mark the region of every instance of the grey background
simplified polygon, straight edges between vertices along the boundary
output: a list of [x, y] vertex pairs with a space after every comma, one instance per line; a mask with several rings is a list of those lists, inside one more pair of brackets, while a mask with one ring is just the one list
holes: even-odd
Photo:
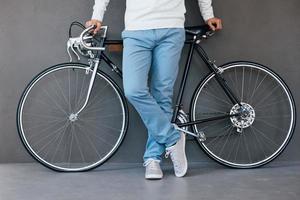
[[[25, 150], [21, 143], [17, 133], [15, 118], [17, 104], [22, 91], [33, 76], [42, 70], [52, 65], [68, 60], [65, 48], [68, 27], [71, 22], [75, 20], [83, 22], [90, 18], [92, 12], [93, 0], [88, 1], [82, 0], [0, 0], [0, 162], [32, 162], [33, 160]], [[300, 83], [299, 77], [300, 55], [300, 12], [300, 0], [214, 0], [215, 15], [223, 19], [224, 30], [202, 44], [212, 57], [216, 59], [218, 64], [236, 60], [251, 60], [265, 64], [280, 74], [290, 87], [293, 93], [298, 106], [300, 93], [297, 87]], [[134, 109], [130, 106], [130, 115], [131, 119], [128, 133], [123, 144], [117, 153], [110, 161], [117, 163], [123, 162], [134, 163], [141, 162], [146, 138], [146, 129]], [[123, 28], [123, 18], [125, 7], [125, 0], [111, 0], [105, 16], [104, 23], [111, 26], [109, 34], [111, 39], [118, 39]], [[206, 73], [206, 70], [198, 58], [194, 60], [190, 78], [188, 82], [188, 89], [184, 97], [184, 106], [187, 111], [189, 100], [196, 85]], [[275, 162], [286, 161], [299, 161], [300, 142], [299, 129], [298, 125], [293, 139], [281, 157]], [[195, 25], [203, 23], [196, 0], [186, 0], [187, 10], [186, 25]], [[189, 162], [204, 161], [210, 161], [193, 141], [188, 141], [187, 150]], [[121, 64], [121, 53], [113, 53], [114, 60], [117, 64]], [[181, 63], [184, 64], [187, 49], [185, 48]], [[182, 67], [178, 79], [182, 73]], [[180, 84], [178, 80], [176, 87]]]

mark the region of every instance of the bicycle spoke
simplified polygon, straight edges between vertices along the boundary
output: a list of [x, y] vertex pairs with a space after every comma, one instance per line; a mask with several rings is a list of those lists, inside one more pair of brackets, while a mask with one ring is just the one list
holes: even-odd
[[[67, 121], [64, 125], [59, 128], [55, 129], [52, 133], [45, 136], [41, 138], [34, 143], [34, 145], [37, 145], [46, 139], [51, 138], [51, 136], [53, 136], [58, 135], [56, 134], [61, 132], [59, 131], [61, 131], [66, 127], [67, 123]], [[43, 133], [46, 131], [44, 130], [42, 131], [40, 132]]]
[[54, 133], [50, 135], [48, 135], [45, 137], [39, 140], [34, 144], [36, 145], [42, 141], [46, 138], [50, 137], [51, 136], [56, 135], [56, 137], [54, 137], [47, 143], [38, 150], [37, 153], [38, 153], [40, 152], [56, 139], [59, 135], [60, 134], [53, 134], [57, 132], [60, 133], [60, 131], [65, 131], [66, 128], [68, 124], [66, 123], [64, 126], [58, 129], [56, 130], [58, 131], [54, 131]]
[[[61, 86], [58, 82], [57, 78], [56, 78], [55, 74], [53, 74], [55, 82], [58, 87], [59, 91], [60, 91], [61, 95], [58, 96], [62, 96], [65, 102], [69, 105], [68, 102], [67, 97], [65, 95]], [[70, 113], [70, 110], [69, 111]]]
[[[252, 104], [252, 102], [253, 104], [252, 99], [255, 94], [255, 93], [262, 84], [266, 77], [267, 77], [267, 73], [260, 82], [256, 88], [255, 86], [251, 96], [249, 100], [249, 103]], [[258, 74], [260, 72], [259, 70]]]
[[[88, 140], [88, 141], [91, 145], [91, 146], [94, 150], [98, 156], [98, 158], [100, 158], [101, 160], [102, 157], [97, 149], [93, 143], [91, 139], [88, 134], [83, 134]], [[75, 124], [79, 127], [79, 129], [83, 130], [80, 126], [79, 124]], [[85, 131], [85, 133], [89, 133], [89, 131]], [[104, 142], [102, 143], [106, 144], [108, 143]]]
[[225, 79], [228, 81], [229, 79], [230, 81], [232, 84], [231, 84], [233, 87], [235, 91], [235, 94], [238, 94], [238, 90], [237, 85], [238, 85], [231, 76], [230, 74], [226, 75], [229, 76]]
[[[255, 106], [255, 110], [266, 110], [266, 107], [267, 107], [283, 103], [284, 101], [288, 101], [287, 97], [286, 99], [277, 100], [277, 101], [270, 102], [267, 104], [265, 104], [261, 106]], [[265, 109], [261, 109], [264, 108], [265, 108]]]
[[98, 121], [98, 119], [113, 118], [118, 117], [116, 116], [121, 116], [122, 115], [123, 117], [123, 113], [118, 113], [120, 114], [112, 114], [103, 116], [89, 117], [85, 117], [86, 120], [93, 121]]
[[[218, 140], [219, 138], [225, 136], [221, 134], [219, 134], [219, 135], [209, 142], [204, 145], [208, 146]], [[218, 130], [211, 135], [214, 135], [216, 133], [220, 133], [224, 130], [227, 130], [225, 132], [231, 128], [231, 125], [230, 124], [224, 127], [220, 130]]]
[[215, 126], [213, 125], [215, 125], [222, 122], [222, 121], [227, 120], [229, 120], [225, 118], [223, 119], [217, 120], [213, 123], [203, 127], [201, 127], [201, 130], [204, 131], [208, 128], [213, 127]]
[[87, 91], [85, 90], [83, 90], [83, 88], [85, 84], [84, 85], [86, 78], [87, 75], [85, 74], [83, 79], [81, 83], [81, 86], [79, 96], [77, 100], [77, 102], [75, 102], [75, 108], [76, 112], [79, 108], [77, 107], [81, 105], [81, 99], [86, 96], [81, 97], [83, 96], [82, 95], [83, 91]]
[[276, 91], [279, 87], [279, 85], [277, 86], [272, 90], [271, 91], [268, 95], [264, 96], [265, 97], [261, 99], [258, 103], [254, 103], [257, 107], [259, 105], [263, 102]]
[[254, 128], [257, 132], [258, 133], [270, 142], [275, 146], [278, 147], [279, 145], [274, 142], [274, 141], [264, 134], [264, 133], [253, 126], [253, 130]]
[[57, 126], [60, 122], [61, 124], [61, 120], [57, 119], [59, 120], [50, 120], [52, 121], [47, 120], [47, 122], [39, 123], [36, 125], [32, 126], [28, 128], [25, 129], [28, 131], [30, 131], [36, 129], [40, 130], [42, 127], [47, 126]]
[[252, 163], [251, 154], [251, 153], [248, 146], [246, 140], [247, 142], [245, 134], [242, 134], [244, 143], [246, 148], [247, 153], [250, 163]]
[[45, 90], [42, 92], [46, 93], [46, 94], [49, 98], [57, 107], [58, 108], [65, 114], [67, 115], [69, 114], [65, 111], [67, 110], [65, 110], [58, 104], [57, 103], [51, 96], [52, 95], [48, 95], [50, 94]]
[[[85, 122], [88, 126], [91, 126], [95, 128], [95, 129], [100, 131], [103, 130], [99, 128], [101, 127], [98, 127], [95, 125], [89, 122], [92, 122], [88, 120]], [[105, 133], [106, 136], [107, 135], [111, 137], [114, 135], [106, 134], [106, 133], [107, 132], [103, 131], [100, 133]], [[106, 127], [102, 125], [102, 126], [98, 124], [97, 125], [99, 126], [104, 127]], [[113, 131], [116, 133], [119, 133], [115, 131]], [[109, 145], [111, 145], [110, 143]]]
[[250, 73], [248, 81], [248, 85], [247, 89], [248, 93], [246, 96], [247, 99], [251, 98], [250, 97], [250, 91], [252, 90], [250, 90], [252, 83], [252, 76], [253, 70], [254, 69], [250, 68]]
[[256, 119], [256, 120], [261, 122], [269, 126], [270, 127], [274, 128], [283, 132], [287, 131], [283, 129], [270, 123], [265, 120], [260, 119]]
[[231, 126], [229, 130], [230, 131], [226, 138], [226, 139], [221, 149], [218, 154], [221, 155], [222, 155], [224, 149], [228, 141], [229, 137], [231, 134], [234, 128]]
[[[67, 122], [66, 122], [60, 127], [58, 128], [57, 129], [57, 124], [51, 124], [45, 128], [41, 130], [39, 130], [29, 135], [28, 134], [28, 138], [33, 139], [37, 136], [39, 136], [43, 134], [49, 130], [50, 131], [51, 129], [56, 127], [56, 129], [55, 129], [51, 132], [55, 133], [56, 131], [61, 129]], [[47, 134], [46, 133], [47, 137], [51, 136], [51, 134]], [[42, 137], [41, 139], [43, 139]], [[26, 130], [27, 132], [27, 129]]]
[[53, 106], [53, 104], [46, 103], [46, 101], [43, 101], [39, 98], [28, 98], [27, 101], [30, 101], [35, 103], [33, 104], [39, 103], [44, 105], [41, 106], [50, 107], [52, 111], [56, 110], [60, 112], [62, 111], [58, 108], [56, 107], [58, 106]]
[[60, 119], [64, 119], [64, 117], [58, 117], [53, 115], [45, 114], [47, 115], [43, 114], [31, 113], [24, 113], [24, 115], [25, 115], [38, 118], [44, 118], [48, 120], [50, 119], [55, 120]]
[[68, 99], [69, 107], [69, 111], [72, 112], [71, 101], [71, 80], [70, 73], [71, 69], [69, 69], [68, 72]]
[[219, 97], [216, 96], [206, 91], [203, 91], [204, 93], [209, 95], [210, 96], [214, 97], [214, 99], [218, 100], [231, 106], [232, 104], [227, 101], [224, 100], [219, 98]]
[[[112, 130], [116, 132], [120, 132], [121, 130], [122, 129], [118, 129], [111, 126], [104, 125], [102, 124], [103, 125], [99, 124], [98, 125], [104, 128], [106, 128]], [[83, 119], [85, 120], [81, 119], [82, 122], [86, 122], [86, 123], [90, 121], [94, 121], [93, 120]]]
[[281, 114], [283, 115], [279, 115], [265, 116], [257, 116], [256, 119], [278, 119], [287, 118], [291, 118], [291, 115], [289, 114], [284, 115], [286, 114]]
[[[239, 83], [238, 80], [237, 76], [238, 78], [237, 74], [236, 69], [235, 67], [234, 70], [235, 81], [237, 84], [238, 87], [238, 84]], [[238, 88], [237, 93], [237, 95], [240, 96], [240, 93]]]
[[96, 101], [98, 105], [100, 103], [102, 103], [97, 101], [101, 99], [98, 99], [98, 97], [102, 97], [102, 93], [105, 88], [109, 85], [107, 83], [105, 87], [104, 85], [104, 88], [103, 88], [99, 91], [97, 91], [98, 94], [94, 97], [89, 100], [89, 104], [91, 107], [94, 103], [95, 104]]
[[203, 106], [201, 105], [200, 104], [199, 108], [205, 108], [206, 110], [210, 110], [219, 114], [229, 114], [226, 112], [222, 111], [218, 109], [213, 108], [205, 106], [204, 104]]
[[[76, 131], [73, 131], [75, 139], [75, 141], [78, 147], [82, 161], [85, 163], [87, 162], [85, 161], [83, 153], [79, 143], [79, 140], [78, 140], [76, 135]], [[70, 127], [74, 129], [74, 126]]]
[[243, 102], [244, 92], [244, 82], [245, 76], [244, 78], [245, 74], [245, 71], [244, 73], [245, 68], [243, 66], [242, 78], [242, 82], [241, 91], [242, 89], [241, 94], [241, 99], [240, 97], [241, 101], [242, 102]]
[[[104, 105], [110, 103], [108, 104], [113, 104], [111, 103], [115, 100], [119, 100], [119, 98], [117, 97], [109, 99], [108, 99], [104, 101], [105, 100], [97, 102], [98, 103], [93, 105], [89, 104], [88, 104], [86, 108], [83, 111], [81, 115], [84, 115], [85, 112], [85, 114], [89, 113], [98, 112], [103, 110], [104, 108], [105, 110], [105, 106], [102, 105]], [[101, 106], [101, 108], [97, 109], [101, 103], [102, 108]]]
[[73, 144], [73, 137], [74, 133], [72, 131], [71, 133], [71, 142], [70, 147], [68, 153], [69, 151], [68, 158], [68, 163], [67, 161], [68, 165], [69, 169], [70, 167], [71, 161], [70, 163], [71, 159]]

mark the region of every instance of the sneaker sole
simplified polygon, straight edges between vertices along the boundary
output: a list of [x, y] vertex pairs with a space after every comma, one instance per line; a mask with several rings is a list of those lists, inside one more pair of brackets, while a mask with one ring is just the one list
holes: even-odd
[[175, 172], [175, 176], [180, 178], [181, 177], [185, 176], [187, 172], [188, 166], [187, 159], [185, 151], [186, 140], [186, 136], [183, 132], [184, 138], [184, 142], [183, 146], [184, 154], [184, 159], [186, 163], [186, 168], [184, 172], [180, 174], [176, 174]]
[[145, 176], [145, 179], [150, 180], [158, 180], [163, 178], [163, 176], [159, 175], [148, 175], [150, 176]]

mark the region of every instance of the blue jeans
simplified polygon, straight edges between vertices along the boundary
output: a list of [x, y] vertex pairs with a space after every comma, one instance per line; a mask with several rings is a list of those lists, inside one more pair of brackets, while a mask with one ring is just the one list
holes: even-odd
[[126, 30], [122, 32], [124, 48], [123, 53], [123, 81], [125, 96], [134, 107], [142, 119], [148, 131], [148, 138], [144, 155], [144, 162], [149, 159], [161, 160], [161, 155], [165, 150], [165, 148], [174, 144], [180, 138], [180, 134], [171, 123], [172, 114], [173, 110], [172, 106], [173, 88], [177, 77], [181, 52], [185, 41], [185, 32], [183, 28], [165, 28], [161, 29], [141, 30]]

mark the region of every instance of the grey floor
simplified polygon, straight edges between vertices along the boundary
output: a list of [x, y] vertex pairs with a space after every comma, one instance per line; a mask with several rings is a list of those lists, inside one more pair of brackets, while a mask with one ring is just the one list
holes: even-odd
[[267, 199], [278, 200], [295, 200], [300, 199], [300, 163], [282, 163], [274, 165], [270, 164], [262, 168], [247, 170], [241, 170], [231, 169], [217, 165], [218, 164], [204, 163], [190, 164], [188, 175], [184, 178], [176, 178], [173, 174], [172, 168], [168, 166], [163, 166], [164, 172], [164, 179], [159, 181], [150, 181], [144, 180], [144, 169], [135, 165], [124, 165], [108, 164], [89, 172], [81, 173], [60, 173], [54, 172], [36, 163], [32, 164], [0, 164], [0, 200], [72, 200], [115, 200], [113, 199], [144, 200], [175, 200], [180, 199], [215, 200], [219, 199], [226, 200], [263, 200]]

